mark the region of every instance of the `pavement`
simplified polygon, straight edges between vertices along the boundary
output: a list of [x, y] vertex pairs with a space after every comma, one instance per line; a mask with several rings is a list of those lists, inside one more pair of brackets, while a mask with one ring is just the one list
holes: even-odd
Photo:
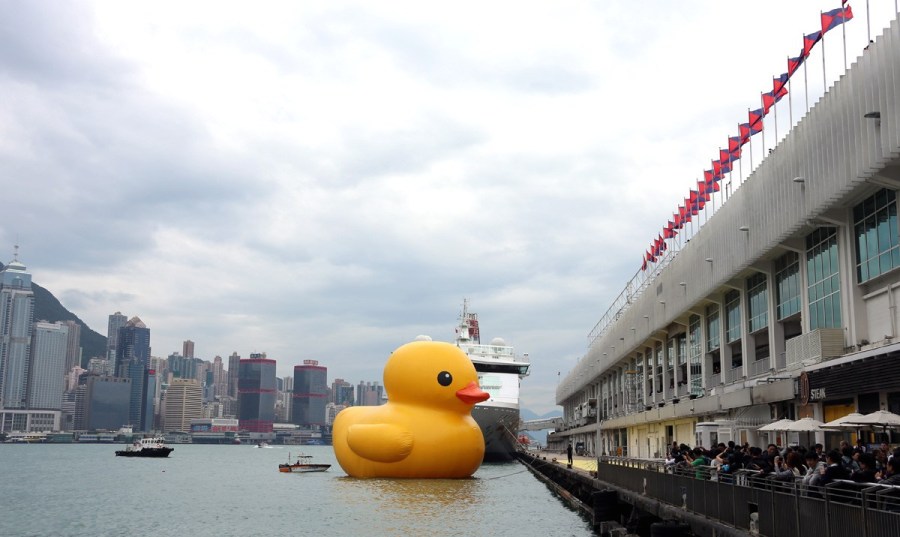
[[[597, 471], [597, 459], [593, 457], [573, 455], [572, 469], [579, 470], [588, 473]], [[544, 458], [548, 461], [565, 467], [567, 464], [567, 456], [565, 452], [543, 450], [535, 453], [539, 457]]]

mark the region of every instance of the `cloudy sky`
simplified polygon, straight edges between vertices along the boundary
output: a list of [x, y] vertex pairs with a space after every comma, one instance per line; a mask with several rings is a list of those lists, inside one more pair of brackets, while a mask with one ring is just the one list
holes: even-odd
[[[305, 359], [320, 360], [332, 379], [379, 380], [388, 353], [419, 334], [450, 341], [464, 297], [480, 318], [484, 342], [499, 336], [532, 359], [532, 373], [523, 383], [523, 406], [540, 413], [555, 410], [555, 385], [586, 351], [587, 334], [640, 267], [642, 253], [751, 108], [802, 47], [802, 35], [819, 29], [819, 11], [840, 7], [839, 0], [525, 2], [183, 2], [55, 1], [0, 0], [0, 259], [11, 261], [15, 243], [32, 276], [97, 331], [104, 333], [110, 312], [140, 317], [150, 328], [154, 356], [167, 356], [191, 338], [201, 359], [266, 351], [284, 376]], [[811, 56], [805, 90], [795, 75], [789, 104], [778, 104], [780, 135], [812, 105], [843, 69], [841, 29], [827, 33], [824, 75], [820, 48]], [[856, 18], [846, 25], [850, 64], [867, 43], [865, 2], [852, 2]], [[894, 16], [894, 0], [869, 0], [873, 40]], [[757, 166], [764, 149], [754, 136]]]

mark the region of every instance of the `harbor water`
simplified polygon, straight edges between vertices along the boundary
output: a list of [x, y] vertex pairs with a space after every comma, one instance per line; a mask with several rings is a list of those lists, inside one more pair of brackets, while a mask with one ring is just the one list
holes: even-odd
[[[177, 535], [204, 536], [326, 535], [385, 536], [427, 535], [431, 537], [484, 535], [520, 537], [524, 535], [593, 536], [590, 524], [518, 463], [483, 464], [470, 480], [422, 480], [356, 479], [348, 477], [336, 462], [331, 446], [269, 446], [172, 445], [176, 450], [166, 459], [126, 458], [113, 456], [122, 445], [41, 444], [15, 445], [0, 445], [0, 535], [5, 537]], [[276, 466], [301, 451], [318, 461], [334, 465], [325, 473], [280, 474]]]

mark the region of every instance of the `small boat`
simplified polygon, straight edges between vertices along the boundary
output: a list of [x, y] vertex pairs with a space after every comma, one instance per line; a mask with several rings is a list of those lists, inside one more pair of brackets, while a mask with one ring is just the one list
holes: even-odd
[[166, 458], [175, 449], [165, 446], [164, 438], [160, 437], [154, 437], [152, 438], [144, 438], [136, 441], [124, 450], [116, 450], [115, 456], [134, 457]]
[[323, 472], [329, 469], [331, 465], [329, 464], [317, 464], [311, 462], [313, 456], [300, 454], [296, 458], [296, 462], [291, 463], [291, 458], [289, 453], [287, 463], [283, 464], [279, 464], [279, 472], [286, 473], [300, 473]]
[[256, 445], [257, 448], [266, 448], [270, 447], [268, 443], [264, 441], [260, 441], [262, 442], [258, 442]]

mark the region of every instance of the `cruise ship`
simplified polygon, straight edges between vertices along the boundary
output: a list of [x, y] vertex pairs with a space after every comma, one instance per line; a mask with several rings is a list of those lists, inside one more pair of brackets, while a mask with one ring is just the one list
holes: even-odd
[[516, 356], [512, 346], [508, 346], [502, 338], [494, 338], [488, 346], [481, 344], [477, 314], [468, 311], [468, 301], [464, 300], [463, 307], [456, 330], [456, 345], [469, 356], [478, 374], [479, 386], [491, 396], [487, 401], [478, 404], [473, 408], [472, 415], [481, 428], [485, 439], [485, 461], [490, 462], [511, 460], [516, 449], [518, 428], [520, 419], [519, 396], [521, 379], [529, 374], [529, 364], [527, 353], [520, 357]]

